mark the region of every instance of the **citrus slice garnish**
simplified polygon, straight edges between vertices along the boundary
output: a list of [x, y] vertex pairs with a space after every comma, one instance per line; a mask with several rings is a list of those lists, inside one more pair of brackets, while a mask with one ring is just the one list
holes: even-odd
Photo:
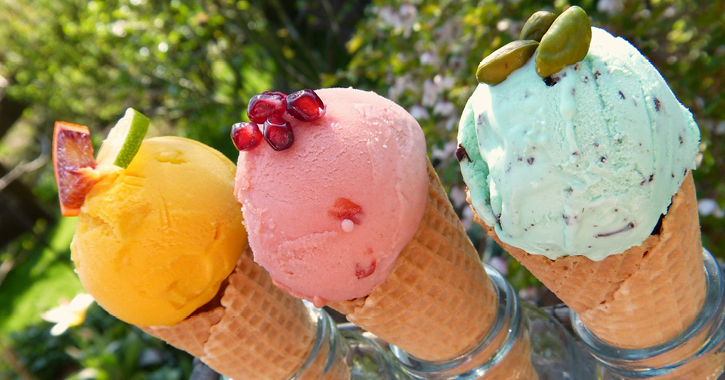
[[96, 166], [93, 154], [93, 149], [88, 128], [84, 126], [59, 121], [55, 123], [52, 154], [55, 177], [58, 189], [61, 212], [62, 216], [76, 216], [79, 212], [86, 195], [101, 178], [100, 174], [95, 170]]
[[147, 132], [149, 124], [149, 119], [141, 113], [129, 107], [125, 114], [110, 131], [107, 137], [103, 142], [100, 148], [96, 161], [100, 165], [114, 165], [125, 169], [130, 163], [140, 147], [143, 140]]

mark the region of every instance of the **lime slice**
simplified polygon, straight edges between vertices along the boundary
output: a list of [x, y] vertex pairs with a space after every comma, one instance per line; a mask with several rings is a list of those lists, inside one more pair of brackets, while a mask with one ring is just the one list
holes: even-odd
[[143, 140], [147, 132], [149, 124], [149, 120], [146, 116], [131, 108], [128, 108], [125, 114], [110, 131], [107, 137], [103, 142], [100, 148], [96, 161], [100, 165], [114, 165], [125, 169], [130, 163], [140, 147]]

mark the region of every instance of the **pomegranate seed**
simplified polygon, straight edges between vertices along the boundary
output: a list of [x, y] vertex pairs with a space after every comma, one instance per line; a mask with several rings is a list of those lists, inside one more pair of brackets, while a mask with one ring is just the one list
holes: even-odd
[[248, 104], [248, 115], [251, 121], [259, 124], [264, 123], [267, 118], [273, 115], [279, 115], [283, 114], [286, 108], [286, 95], [282, 93], [265, 91], [261, 94], [257, 94], [251, 98]]
[[347, 219], [358, 225], [362, 222], [361, 218], [363, 213], [362, 207], [357, 204], [346, 198], [337, 198], [334, 203], [333, 207], [329, 209], [328, 214], [334, 218], [343, 221]]
[[256, 147], [263, 138], [263, 136], [257, 124], [250, 122], [234, 123], [231, 130], [231, 138], [236, 148], [241, 151], [248, 150]]
[[287, 149], [293, 144], [294, 140], [291, 124], [278, 115], [273, 115], [264, 122], [264, 128], [263, 135], [266, 140], [274, 150], [279, 151]]
[[318, 119], [324, 115], [326, 111], [326, 106], [314, 91], [307, 89], [305, 90], [301, 90], [291, 94], [287, 98], [287, 112], [295, 118], [301, 121], [310, 122]]

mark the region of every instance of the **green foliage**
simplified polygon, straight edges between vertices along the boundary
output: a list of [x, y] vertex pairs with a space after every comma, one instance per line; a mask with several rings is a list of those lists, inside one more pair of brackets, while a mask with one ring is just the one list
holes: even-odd
[[0, 253], [0, 260], [15, 266], [0, 283], [0, 304], [5, 306], [0, 309], [0, 337], [4, 334], [21, 330], [30, 325], [41, 322], [39, 314], [57, 306], [60, 299], [70, 300], [83, 289], [70, 264], [70, 253], [69, 248], [76, 222], [76, 218], [63, 218], [59, 223], [47, 232], [37, 231], [48, 238], [48, 246], [46, 246], [34, 236], [26, 236], [16, 241]]
[[[371, 89], [389, 97], [411, 111], [424, 128], [434, 164], [457, 206], [461, 208], [466, 220], [467, 205], [461, 201], [464, 187], [453, 153], [456, 146], [457, 120], [466, 101], [476, 87], [475, 70], [481, 60], [498, 48], [517, 38], [527, 18], [536, 11], [547, 10], [560, 13], [571, 5], [578, 5], [586, 10], [594, 24], [630, 41], [644, 53], [661, 72], [683, 104], [691, 109], [702, 130], [702, 162], [695, 176], [699, 196], [717, 200], [721, 208], [725, 208], [725, 181], [721, 180], [725, 167], [725, 95], [721, 73], [725, 71], [725, 40], [724, 3], [675, 0], [648, 1], [640, 0], [568, 2], [564, 0], [554, 2], [529, 0], [511, 1], [478, 0], [469, 2], [421, 0], [417, 1], [375, 0], [367, 10], [365, 18], [347, 45], [354, 55], [346, 71], [340, 73], [331, 81]], [[701, 221], [706, 247], [721, 258], [725, 258], [725, 236], [722, 232], [725, 222], [723, 218], [703, 217]], [[527, 276], [523, 276], [515, 281], [527, 284]], [[481, 235], [473, 232], [472, 239]]]
[[[476, 85], [474, 71], [481, 59], [517, 37], [527, 17], [541, 8], [559, 13], [574, 3], [584, 8], [595, 24], [634, 43], [659, 69], [681, 101], [692, 110], [702, 130], [702, 162], [695, 174], [699, 197], [715, 199], [725, 210], [725, 94], [721, 72], [725, 72], [725, 2], [675, 0], [493, 1], [375, 0], [361, 13], [368, 1], [235, 0], [173, 0], [167, 3], [144, 0], [6, 0], [0, 4], [0, 73], [11, 84], [0, 93], [31, 105], [22, 121], [39, 135], [50, 136], [53, 120], [65, 120], [90, 126], [97, 144], [126, 108], [134, 107], [152, 118], [152, 134], [170, 134], [191, 137], [219, 149], [230, 158], [237, 156], [227, 134], [232, 123], [246, 119], [246, 103], [253, 94], [272, 89], [288, 92], [295, 89], [349, 85], [375, 91], [394, 100], [412, 112], [426, 132], [431, 158], [463, 219], [471, 222], [459, 169], [454, 157], [458, 116]], [[28, 259], [7, 275], [0, 288], [0, 332], [15, 331], [9, 341], [28, 368], [39, 378], [52, 378], [50, 374], [80, 378], [79, 370], [89, 369], [98, 379], [134, 378], [185, 379], [190, 371], [189, 357], [92, 307], [86, 324], [59, 337], [49, 336], [50, 325], [39, 321], [39, 313], [56, 305], [59, 297], [71, 298], [81, 288], [68, 260], [68, 240], [73, 227], [65, 218], [46, 249], [34, 238], [21, 239], [0, 253], [2, 262], [30, 253]], [[725, 258], [725, 217], [705, 216], [701, 218], [704, 246]], [[36, 180], [34, 191], [42, 200], [56, 202], [50, 164]], [[510, 279], [519, 290], [539, 283], [515, 261], [508, 259]], [[4, 145], [0, 149], [3, 155], [37, 154]], [[469, 233], [478, 246], [486, 236], [475, 224]], [[1, 363], [0, 378], [14, 378]]]
[[[37, 136], [50, 136], [54, 120], [64, 120], [90, 126], [96, 147], [126, 108], [133, 107], [152, 118], [150, 135], [167, 134], [186, 136], [215, 147], [232, 159], [238, 154], [229, 140], [230, 125], [246, 118], [246, 104], [251, 96], [264, 90], [286, 91], [319, 87], [322, 73], [332, 73], [346, 65], [349, 58], [344, 43], [360, 15], [365, 2], [327, 1], [323, 3], [292, 0], [199, 0], [160, 2], [144, 0], [32, 0], [28, 1], [7, 0], [0, 3], [0, 94], [31, 105], [18, 125], [34, 130]], [[28, 367], [49, 373], [66, 375], [62, 368], [69, 358], [60, 352], [72, 353], [68, 371], [86, 368], [98, 379], [121, 379], [146, 378], [171, 379], [189, 377], [185, 366], [183, 374], [172, 363], [144, 375], [138, 364], [150, 344], [142, 334], [119, 322], [71, 331], [74, 342], [50, 337], [46, 344], [47, 328], [27, 327], [39, 322], [39, 313], [57, 305], [59, 298], [70, 299], [81, 287], [68, 259], [69, 233], [66, 241], [52, 249], [44, 249], [32, 235], [19, 240], [0, 253], [3, 262], [22, 258], [1, 284], [0, 333], [17, 332], [12, 344], [22, 351]], [[40, 175], [31, 175], [36, 195], [57, 209], [52, 167], [48, 163]], [[26, 146], [9, 146], [0, 140], [0, 152], [18, 162], [38, 154], [33, 139], [27, 139]], [[52, 363], [43, 362], [43, 357], [57, 351], [60, 359]], [[70, 378], [81, 378], [78, 372]]]
[[[192, 357], [186, 353], [175, 349], [135, 328], [112, 317], [96, 305], [91, 305], [84, 323], [59, 336], [50, 335], [50, 324], [34, 325], [17, 333], [11, 334], [7, 340], [22, 365], [38, 379], [66, 379], [71, 380], [92, 378], [99, 380], [177, 380], [188, 379], [192, 369]], [[0, 365], [0, 379], [17, 379], [9, 369]]]
[[[5, 341], [3, 346], [11, 347], [20, 364], [38, 379], [52, 379], [59, 374], [69, 374], [77, 369], [77, 362], [66, 352], [66, 348], [73, 345], [73, 339], [67, 334], [55, 337], [50, 334], [50, 326], [40, 325], [35, 325], [10, 335]], [[0, 365], [0, 379], [16, 379], [17, 374], [11, 373], [12, 368]], [[41, 341], [45, 344], [37, 344]]]
[[[228, 136], [231, 124], [246, 118], [246, 104], [251, 96], [264, 90], [277, 89], [282, 91], [319, 87], [321, 72], [331, 72], [347, 63], [348, 56], [342, 42], [361, 3], [326, 2], [330, 9], [314, 2], [273, 1], [181, 1], [161, 2], [134, 0], [68, 0], [60, 2], [50, 0], [0, 1], [0, 74], [12, 79], [7, 95], [36, 105], [32, 112], [40, 114], [42, 121], [38, 132], [50, 134], [53, 120], [65, 120], [89, 126], [93, 132], [112, 126], [126, 108], [133, 107], [152, 118], [158, 132], [187, 136], [211, 145], [231, 157], [237, 156]], [[96, 133], [98, 142], [106, 134]]]

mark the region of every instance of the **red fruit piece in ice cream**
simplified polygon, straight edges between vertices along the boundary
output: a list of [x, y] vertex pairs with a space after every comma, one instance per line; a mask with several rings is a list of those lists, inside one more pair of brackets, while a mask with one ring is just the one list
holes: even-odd
[[364, 266], [360, 264], [361, 263], [356, 264], [355, 272], [356, 276], [358, 279], [362, 279], [368, 277], [374, 273], [376, 269], [376, 261], [374, 258], [373, 260], [368, 266]]
[[362, 207], [357, 204], [346, 198], [337, 198], [334, 203], [333, 207], [328, 211], [329, 215], [341, 221], [348, 219], [357, 225], [361, 224], [363, 212]]

